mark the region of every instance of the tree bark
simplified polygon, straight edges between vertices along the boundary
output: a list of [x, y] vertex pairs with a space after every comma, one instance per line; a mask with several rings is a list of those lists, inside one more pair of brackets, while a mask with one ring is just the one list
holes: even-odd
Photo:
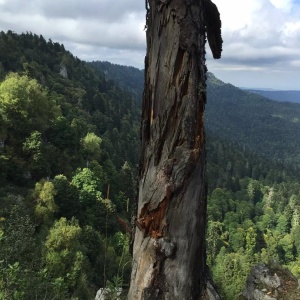
[[145, 86], [143, 100], [142, 125], [142, 145], [139, 174], [139, 189], [136, 215], [133, 251], [133, 265], [128, 300], [166, 299], [175, 300], [206, 299], [206, 271], [205, 238], [206, 216], [206, 188], [204, 175], [205, 167], [205, 138], [203, 116], [206, 98], [205, 81], [205, 31], [203, 17], [203, 0], [146, 0], [147, 12], [147, 53], [145, 59]]

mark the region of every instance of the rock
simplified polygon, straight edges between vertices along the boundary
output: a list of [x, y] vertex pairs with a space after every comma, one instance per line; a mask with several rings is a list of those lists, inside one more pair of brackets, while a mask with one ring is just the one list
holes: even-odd
[[67, 68], [65, 64], [61, 63], [60, 68], [60, 75], [64, 77], [64, 78], [68, 78]]
[[286, 270], [279, 266], [273, 267], [268, 266], [264, 264], [260, 264], [253, 267], [247, 279], [246, 284], [245, 290], [243, 292], [242, 299], [253, 300], [277, 300], [281, 299], [288, 300], [293, 300], [300, 299], [300, 292], [298, 288], [298, 282], [296, 278], [292, 275], [290, 271]]
[[118, 297], [120, 296], [122, 292], [122, 288], [117, 288], [113, 289], [107, 288], [100, 288], [97, 292], [95, 299], [96, 300], [108, 300], [112, 299], [117, 300], [121, 299]]
[[253, 294], [254, 298], [252, 299], [263, 300], [277, 300], [277, 299], [270, 296], [265, 293], [265, 292], [257, 290], [258, 289], [255, 289]]

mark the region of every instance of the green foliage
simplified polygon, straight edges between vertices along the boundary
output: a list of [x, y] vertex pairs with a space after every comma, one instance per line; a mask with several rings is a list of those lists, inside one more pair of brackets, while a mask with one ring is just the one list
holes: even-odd
[[37, 179], [47, 175], [51, 174], [51, 170], [53, 149], [50, 145], [45, 145], [43, 142], [41, 133], [37, 131], [33, 131], [23, 144], [23, 151], [31, 176]]
[[38, 179], [49, 174], [51, 163], [51, 147], [43, 143], [42, 135], [49, 127], [51, 123], [60, 113], [59, 108], [54, 101], [48, 100], [48, 92], [35, 79], [31, 79], [25, 75], [21, 76], [16, 73], [10, 73], [0, 85], [0, 109], [2, 128], [0, 138], [7, 156], [11, 158], [7, 168], [7, 176], [18, 179], [18, 176], [14, 176], [15, 170], [22, 169], [24, 173], [28, 172], [29, 176]]
[[102, 141], [101, 138], [92, 132], [88, 132], [86, 136], [82, 139], [82, 144], [84, 152], [88, 161], [91, 159], [96, 158], [100, 156], [101, 152], [100, 146]]
[[36, 202], [35, 209], [35, 213], [36, 217], [40, 224], [51, 225], [54, 219], [54, 215], [58, 210], [58, 208], [55, 202], [54, 198], [56, 194], [56, 191], [52, 182], [51, 182], [43, 180], [40, 182], [36, 183], [35, 188], [33, 195], [33, 197]]
[[5, 267], [6, 266], [3, 266], [4, 261], [0, 261], [0, 295], [1, 299], [24, 299], [24, 293], [22, 290], [22, 285], [24, 285], [24, 281], [20, 280], [20, 271], [21, 273], [20, 267], [18, 262], [14, 263], [13, 265], [9, 264]]
[[[300, 142], [300, 123], [293, 121], [299, 119], [300, 108], [300, 104], [272, 101], [254, 93], [249, 93], [235, 87], [230, 84], [225, 84], [209, 73], [207, 83], [207, 96], [208, 100], [205, 113], [206, 119], [206, 128], [209, 134], [216, 136], [220, 139], [237, 143], [242, 147], [246, 147], [248, 151], [271, 160], [284, 163], [294, 170], [300, 166], [299, 148]], [[252, 171], [251, 178], [258, 179], [261, 174], [259, 164], [252, 166]], [[269, 176], [272, 176], [271, 171]]]
[[220, 286], [224, 299], [236, 299], [245, 286], [245, 281], [249, 273], [251, 266], [248, 260], [248, 257], [244, 255], [241, 251], [234, 253], [235, 252], [228, 253], [223, 246], [216, 259], [215, 265], [213, 268], [214, 278], [217, 284]]
[[[13, 299], [92, 299], [97, 289], [104, 286], [115, 277], [122, 278], [123, 287], [128, 284], [130, 269], [128, 250], [115, 241], [115, 236], [119, 229], [116, 216], [117, 213], [130, 217], [133, 200], [135, 196], [135, 178], [136, 170], [131, 167], [137, 164], [139, 149], [140, 102], [132, 94], [106, 79], [103, 71], [93, 69], [86, 63], [76, 58], [61, 45], [31, 33], [19, 35], [10, 31], [0, 33], [0, 244], [1, 275], [0, 280], [0, 297], [15, 294]], [[5, 279], [10, 278], [6, 285]], [[66, 72], [61, 73], [63, 67]]]
[[9, 194], [0, 198], [0, 226], [1, 236], [0, 243], [1, 247], [0, 256], [0, 261], [2, 260], [9, 264], [13, 264], [18, 261], [20, 261], [26, 257], [31, 258], [32, 252], [32, 247], [35, 243], [34, 236], [35, 227], [30, 216], [30, 212], [26, 206], [23, 197]]
[[68, 292], [76, 295], [78, 286], [82, 287], [80, 293], [90, 293], [88, 286], [83, 287], [81, 283], [85, 282], [84, 277], [86, 277], [88, 270], [87, 259], [83, 253], [80, 241], [81, 229], [76, 219], [68, 221], [64, 218], [62, 218], [55, 222], [53, 227], [50, 230], [45, 243], [45, 254], [46, 268], [49, 272], [50, 275], [59, 294]]
[[253, 256], [255, 254], [257, 245], [257, 233], [255, 228], [251, 227], [249, 227], [246, 231], [245, 243], [246, 242], [245, 248], [246, 254], [250, 256], [249, 257]]
[[40, 248], [36, 240], [35, 229], [36, 229], [28, 209], [23, 198], [11, 194], [0, 199], [0, 288], [0, 296], [4, 299], [14, 299], [31, 300], [32, 296], [43, 299], [45, 295], [45, 290], [49, 289], [48, 294], [51, 298], [51, 292], [49, 288], [48, 280], [39, 276], [39, 267], [41, 263], [41, 257]]
[[137, 100], [141, 103], [143, 90], [144, 82], [143, 78], [144, 74], [143, 70], [140, 70], [136, 68], [128, 66], [122, 66], [110, 63], [110, 62], [93, 61], [92, 63], [89, 63], [94, 69], [104, 71], [106, 78], [114, 81], [120, 85], [123, 89], [128, 89]]
[[213, 277], [223, 295], [224, 299], [236, 299], [243, 290], [248, 273], [252, 265], [262, 261], [266, 263], [277, 261], [289, 268], [295, 275], [299, 277], [299, 267], [297, 263], [300, 257], [299, 246], [299, 230], [298, 197], [300, 189], [298, 176], [287, 171], [284, 166], [260, 158], [241, 149], [236, 145], [228, 143], [226, 148], [224, 143], [209, 136], [208, 141], [208, 180], [209, 186], [208, 204], [207, 261], [213, 273]]
[[58, 207], [58, 216], [65, 217], [69, 220], [74, 216], [78, 216], [81, 206], [79, 199], [79, 192], [77, 187], [71, 184], [68, 180], [66, 176], [62, 175], [58, 175], [54, 177], [53, 183], [56, 193], [54, 198], [55, 202]]
[[19, 138], [29, 133], [33, 130], [38, 130], [45, 131], [50, 124], [51, 120], [59, 114], [58, 108], [53, 101], [49, 101], [47, 97], [47, 92], [35, 79], [31, 79], [25, 75], [21, 76], [16, 73], [10, 73], [0, 85], [0, 111], [7, 131], [8, 137], [11, 137], [11, 132], [15, 134], [14, 138]]
[[72, 185], [73, 185], [78, 189], [79, 193], [79, 199], [82, 204], [86, 206], [95, 203], [96, 201], [97, 200], [102, 201], [101, 184], [99, 180], [91, 170], [87, 168], [82, 168], [84, 169], [78, 169], [75, 175], [73, 176], [72, 181]]
[[223, 234], [223, 229], [224, 225], [220, 222], [217, 222], [209, 220], [208, 222], [207, 229], [207, 237], [206, 241], [208, 250], [207, 253], [207, 261], [210, 266], [214, 265], [216, 257], [219, 252], [221, 248], [224, 244], [229, 244], [226, 242], [226, 238]]
[[73, 268], [75, 261], [80, 260], [80, 254], [77, 254], [79, 247], [79, 238], [81, 231], [81, 229], [75, 219], [68, 221], [64, 218], [62, 218], [55, 222], [54, 226], [50, 229], [49, 234], [46, 240], [45, 246], [46, 250], [46, 258], [47, 266], [52, 273], [59, 277], [66, 275], [65, 269]]

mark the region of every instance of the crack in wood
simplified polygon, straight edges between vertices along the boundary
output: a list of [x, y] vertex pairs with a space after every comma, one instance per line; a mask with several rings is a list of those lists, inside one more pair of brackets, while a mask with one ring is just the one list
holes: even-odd
[[136, 222], [137, 227], [144, 233], [144, 237], [149, 236], [155, 239], [162, 238], [165, 234], [167, 227], [167, 223], [165, 219], [166, 212], [168, 208], [169, 200], [170, 202], [172, 192], [170, 187], [167, 187], [166, 191], [166, 195], [164, 199], [160, 202], [156, 209], [150, 209], [151, 204], [151, 200], [144, 205], [138, 218]]
[[177, 85], [178, 77], [180, 71], [182, 67], [183, 60], [185, 52], [181, 47], [179, 47], [177, 53], [175, 61], [173, 77], [172, 83], [175, 87]]

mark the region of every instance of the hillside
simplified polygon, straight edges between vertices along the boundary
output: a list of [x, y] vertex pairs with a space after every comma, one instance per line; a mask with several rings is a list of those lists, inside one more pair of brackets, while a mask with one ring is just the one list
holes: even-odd
[[276, 164], [263, 158], [249, 153], [235, 144], [220, 140], [212, 136], [208, 136], [207, 145], [208, 156], [207, 161], [208, 201], [207, 254], [207, 262], [212, 272], [212, 276], [224, 299], [228, 300], [237, 299], [245, 287], [246, 280], [253, 265], [262, 262], [266, 264], [271, 263], [280, 264], [291, 270], [296, 277], [300, 279], [300, 268], [299, 264], [300, 252], [299, 236], [300, 228], [300, 191], [299, 178], [281, 165]]
[[144, 84], [144, 71], [133, 67], [128, 66], [124, 66], [113, 64], [109, 62], [94, 61], [88, 64], [94, 69], [104, 73], [107, 80], [112, 80], [116, 83], [121, 87], [129, 91], [141, 102], [143, 92]]
[[[205, 114], [205, 118], [207, 133], [217, 136], [224, 141], [228, 140], [236, 143], [248, 151], [271, 160], [284, 163], [294, 170], [300, 168], [300, 104], [273, 101], [257, 94], [239, 89], [230, 84], [226, 84], [216, 78], [212, 73], [208, 73], [207, 78], [207, 102]], [[137, 69], [113, 65], [109, 63], [93, 62], [91, 66], [106, 73], [106, 77], [113, 80], [123, 86], [125, 86], [137, 77], [140, 79], [134, 85], [130, 84], [130, 88], [135, 90], [137, 94], [141, 95], [143, 88], [142, 84], [143, 72]]]
[[[139, 155], [139, 131], [143, 72], [134, 68], [115, 65], [105, 62], [86, 63], [75, 57], [61, 45], [31, 33], [18, 35], [10, 31], [0, 35], [0, 268], [0, 298], [12, 299], [93, 299], [98, 288], [106, 286], [127, 288], [130, 271], [130, 258], [128, 247], [129, 220], [136, 192], [136, 167]], [[299, 241], [300, 225], [300, 189], [298, 173], [294, 171], [299, 159], [299, 105], [278, 103], [238, 89], [215, 78], [212, 74], [208, 74], [208, 95], [206, 115], [207, 137], [208, 222], [207, 235], [207, 261], [224, 299], [234, 300], [242, 291], [251, 266], [258, 262], [276, 261], [286, 266], [299, 278], [300, 274], [300, 246]]]
[[300, 105], [293, 103], [283, 103], [270, 100], [253, 93], [243, 91], [229, 84], [226, 84], [217, 79], [211, 74], [209, 74], [207, 84], [207, 97], [208, 99], [206, 109], [206, 126], [208, 133], [212, 133], [225, 140], [233, 141], [251, 152], [261, 155], [272, 160], [282, 162], [292, 168], [300, 168]]
[[93, 70], [84, 62], [75, 57], [60, 44], [31, 33], [18, 35], [10, 31], [0, 33], [0, 216], [0, 299], [93, 299], [98, 288], [111, 284], [126, 287], [130, 273], [130, 257], [128, 251], [129, 221], [136, 191], [135, 182], [136, 166], [139, 154], [139, 123], [140, 107], [135, 97], [129, 92], [122, 89], [112, 81], [106, 80], [103, 72]]

